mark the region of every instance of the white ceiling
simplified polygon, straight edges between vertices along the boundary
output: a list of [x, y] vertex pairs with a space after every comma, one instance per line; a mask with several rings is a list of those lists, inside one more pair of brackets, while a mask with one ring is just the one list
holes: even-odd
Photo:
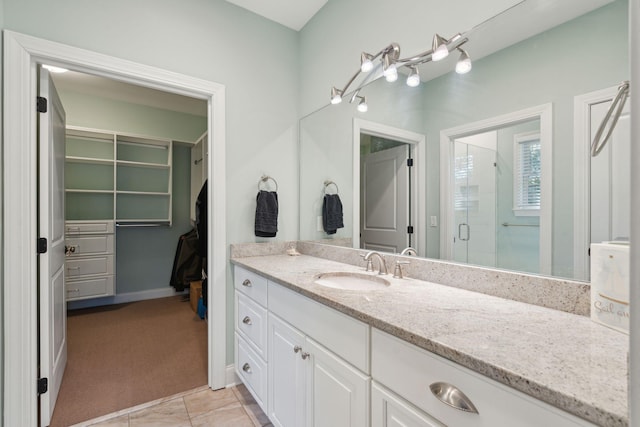
[[326, 4], [327, 0], [231, 0], [226, 1], [248, 10], [297, 31], [303, 28], [306, 23]]

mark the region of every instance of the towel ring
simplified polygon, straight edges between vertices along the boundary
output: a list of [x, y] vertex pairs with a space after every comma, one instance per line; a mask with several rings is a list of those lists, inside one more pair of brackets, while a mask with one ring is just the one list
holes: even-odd
[[330, 184], [331, 185], [335, 186], [336, 190], [335, 194], [337, 194], [339, 193], [339, 189], [336, 183], [332, 181], [328, 180], [327, 179], [324, 183], [324, 193], [326, 196], [327, 192], [327, 188]]
[[276, 189], [275, 190], [277, 193], [278, 189], [278, 184], [276, 180], [270, 176], [266, 175], [263, 175], [260, 179], [258, 183], [258, 190], [260, 191], [262, 190], [261, 185], [263, 183], [265, 183], [269, 180], [273, 181], [275, 185]]

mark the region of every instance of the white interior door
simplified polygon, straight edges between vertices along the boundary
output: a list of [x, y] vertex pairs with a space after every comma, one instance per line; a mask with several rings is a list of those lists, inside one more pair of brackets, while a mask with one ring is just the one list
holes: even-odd
[[[598, 243], [618, 239], [629, 239], [630, 233], [630, 201], [631, 193], [630, 184], [631, 180], [630, 175], [631, 142], [630, 129], [630, 103], [628, 99], [626, 104], [609, 141], [597, 157], [591, 157], [590, 173], [591, 219], [590, 243]], [[595, 134], [611, 103], [610, 101], [591, 105], [591, 135]]]
[[360, 239], [362, 248], [396, 253], [411, 245], [408, 232], [410, 205], [410, 176], [407, 160], [409, 156], [409, 145], [402, 145], [397, 147], [365, 155], [362, 159], [361, 176], [361, 234]]
[[49, 426], [67, 360], [66, 321], [66, 299], [64, 281], [65, 242], [64, 237], [64, 172], [65, 150], [65, 113], [49, 74], [46, 69], [41, 68], [39, 95], [47, 100], [47, 112], [39, 112], [39, 237], [47, 239], [47, 251], [39, 256], [40, 358], [40, 378], [48, 378], [48, 391], [40, 395], [41, 426]]

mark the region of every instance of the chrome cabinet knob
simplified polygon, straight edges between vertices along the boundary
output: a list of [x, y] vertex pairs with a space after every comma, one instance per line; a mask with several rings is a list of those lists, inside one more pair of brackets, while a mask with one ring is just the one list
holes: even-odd
[[245, 316], [242, 321], [243, 323], [247, 325], [251, 325], [252, 323], [252, 322], [249, 316]]
[[301, 355], [302, 359], [305, 360], [309, 358], [310, 356], [311, 355], [307, 352], [302, 352]]
[[251, 373], [251, 368], [249, 364], [250, 363], [245, 363], [242, 368], [244, 372], [249, 373]]
[[247, 287], [251, 287], [252, 285], [251, 281], [249, 279], [245, 279], [242, 283], [243, 286]]
[[299, 346], [295, 346], [293, 350], [294, 350], [294, 353], [297, 353], [301, 351], [302, 349], [303, 348]]

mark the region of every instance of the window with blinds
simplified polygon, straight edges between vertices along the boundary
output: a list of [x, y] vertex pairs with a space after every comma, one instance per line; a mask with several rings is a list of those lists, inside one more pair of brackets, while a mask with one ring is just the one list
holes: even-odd
[[514, 135], [514, 214], [518, 216], [539, 216], [540, 212], [541, 178], [541, 156], [540, 133], [527, 133]]

